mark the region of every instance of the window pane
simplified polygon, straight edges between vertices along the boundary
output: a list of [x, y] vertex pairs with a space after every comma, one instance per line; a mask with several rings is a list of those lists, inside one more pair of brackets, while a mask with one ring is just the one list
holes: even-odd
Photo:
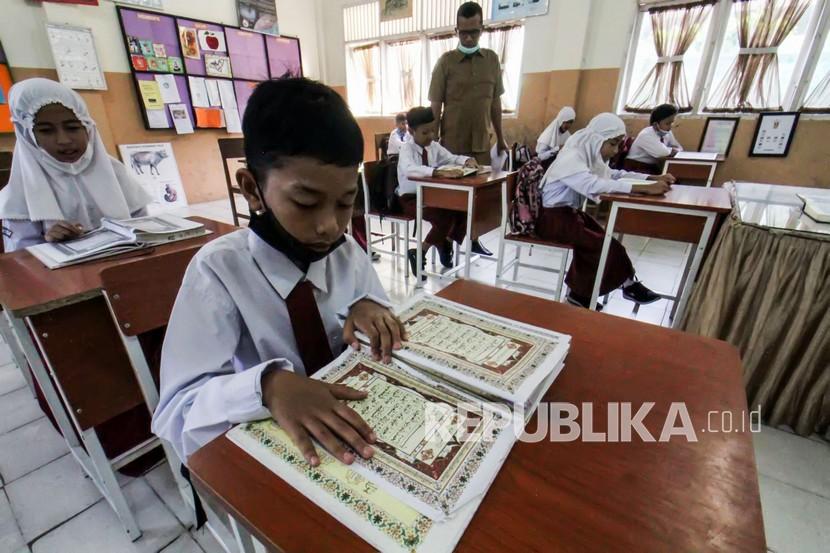
[[380, 80], [381, 75], [380, 64], [380, 51], [379, 44], [374, 44], [349, 48], [347, 55], [347, 89], [350, 107], [355, 114], [380, 114], [381, 108]]
[[524, 28], [519, 26], [502, 29], [495, 29], [484, 34], [481, 41], [481, 46], [495, 51], [499, 56], [501, 62], [503, 83], [505, 91], [501, 98], [502, 102], [502, 111], [507, 112], [515, 112], [518, 106], [519, 92], [521, 73], [521, 64], [524, 35]]
[[824, 111], [830, 111], [830, 33], [828, 33], [809, 87], [804, 107], [810, 109], [819, 109], [823, 108]]
[[411, 108], [422, 104], [421, 96], [422, 88], [422, 41], [421, 39], [387, 44], [386, 49], [386, 65], [384, 73], [384, 94], [383, 109], [385, 114], [391, 115], [406, 111]]
[[[755, 107], [761, 109], [781, 106], [793, 75], [801, 50], [805, 45], [809, 25], [820, 2], [810, 2], [810, 5], [787, 37], [778, 48], [778, 78], [773, 72], [766, 78], [771, 79], [768, 98], [764, 98], [766, 105], [757, 105], [761, 99], [751, 94], [747, 101]], [[721, 100], [720, 94], [725, 79], [729, 77], [738, 57], [740, 48], [739, 35], [740, 5], [736, 3], [732, 5], [727, 28], [721, 49], [717, 57], [717, 63], [706, 105], [713, 108], [729, 108], [735, 106], [712, 105]], [[748, 0], [750, 40], [758, 28], [759, 20], [770, 0]], [[783, 5], [789, 2], [777, 2], [777, 7], [774, 12], [774, 18], [777, 19]]]

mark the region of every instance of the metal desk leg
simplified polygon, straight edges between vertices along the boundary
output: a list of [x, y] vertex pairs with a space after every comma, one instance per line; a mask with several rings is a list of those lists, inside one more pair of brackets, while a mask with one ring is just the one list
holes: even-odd
[[[690, 269], [695, 256], [695, 247], [693, 244], [689, 244], [683, 271], [676, 295], [679, 297], [687, 282]], [[669, 318], [670, 322], [674, 320], [679, 305], [679, 301], [674, 301], [672, 307]]]
[[618, 205], [615, 201], [612, 205], [607, 225], [599, 262], [597, 269], [589, 306], [589, 310], [596, 310], [596, 306], [598, 299], [602, 280], [609, 251], [618, 212]]
[[418, 183], [416, 191], [416, 232], [417, 236], [416, 243], [416, 289], [423, 287], [422, 275], [423, 271], [421, 260], [423, 255], [422, 229], [423, 223], [422, 215], [423, 203], [423, 196], [422, 185]]
[[468, 201], [466, 223], [465, 257], [465, 264], [464, 275], [466, 279], [470, 279], [472, 247], [473, 236], [472, 238], [473, 214], [474, 192], [472, 188], [467, 191], [468, 197]]
[[238, 549], [240, 553], [257, 553], [257, 549], [255, 546], [255, 540], [247, 530], [243, 526], [239, 525], [234, 517], [229, 517], [234, 535], [236, 540]]
[[694, 258], [684, 286], [680, 293], [679, 305], [676, 311], [672, 326], [674, 328], [678, 328], [683, 315], [691, 288], [694, 286], [699, 268], [715, 222], [716, 213], [706, 213], [706, 221], [696, 250], [693, 254]]
[[33, 397], [37, 398], [33, 379], [21, 347], [7, 319], [8, 313], [4, 311], [4, 315], [0, 317], [0, 334], [10, 350], [14, 361], [21, 373]]

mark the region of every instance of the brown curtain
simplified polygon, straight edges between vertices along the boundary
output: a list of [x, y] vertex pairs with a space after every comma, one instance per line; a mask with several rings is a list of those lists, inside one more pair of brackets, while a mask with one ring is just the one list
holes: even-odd
[[[734, 0], [734, 9], [738, 18], [739, 55], [713, 94], [705, 110], [712, 112], [743, 112], [782, 111], [777, 49], [797, 24], [810, 5], [810, 0]], [[752, 6], [761, 5], [761, 12], [753, 30], [751, 23]]]
[[761, 418], [771, 426], [788, 425], [798, 433], [807, 436], [815, 432], [830, 435], [830, 292], [830, 236], [789, 233], [751, 225], [734, 220], [724, 225], [701, 273], [680, 326], [683, 330], [727, 341], [740, 349], [749, 409], [761, 408]]
[[353, 48], [353, 53], [357, 67], [359, 68], [364, 80], [365, 88], [365, 92], [367, 100], [366, 104], [371, 112], [380, 112], [380, 106], [379, 87], [380, 83], [379, 76], [375, 74], [378, 61], [379, 51], [379, 44], [375, 43]]
[[412, 107], [420, 104], [420, 65], [421, 49], [420, 40], [416, 40], [390, 44], [391, 48], [387, 51], [393, 51], [397, 56], [397, 61], [400, 72], [399, 76], [400, 82], [401, 101], [403, 102], [404, 109], [408, 109]]
[[693, 42], [712, 11], [712, 5], [717, 2], [713, 0], [680, 6], [649, 9], [658, 61], [626, 103], [626, 111], [637, 113], [648, 113], [657, 105], [668, 103], [678, 106], [680, 112], [689, 112], [693, 110], [685, 75], [683, 57]]
[[830, 112], [830, 71], [825, 75], [822, 79], [810, 93], [801, 110], [807, 113], [825, 113]]

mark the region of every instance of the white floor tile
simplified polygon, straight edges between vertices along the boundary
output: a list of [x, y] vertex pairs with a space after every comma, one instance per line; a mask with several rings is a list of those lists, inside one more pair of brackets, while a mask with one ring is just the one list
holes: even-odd
[[[11, 362], [4, 365], [0, 366], [0, 396], [7, 393], [23, 388], [26, 384], [25, 380], [21, 372], [13, 362]], [[0, 348], [4, 348], [7, 346], [0, 346]]]
[[767, 476], [759, 475], [759, 482], [766, 537], [768, 548], [776, 553], [826, 553], [830, 538], [830, 500], [796, 488]]
[[158, 498], [147, 483], [141, 478], [137, 478], [123, 488], [128, 503], [143, 534], [137, 541], [131, 542], [115, 513], [107, 502], [103, 500], [50, 532], [32, 544], [33, 553], [50, 553], [58, 551], [62, 553], [86, 553], [93, 552], [124, 553], [155, 553], [170, 544], [185, 531], [173, 515]]
[[[191, 535], [197, 542], [205, 553], [227, 553], [225, 549], [223, 548], [207, 526], [205, 526], [199, 530], [191, 530]], [[226, 531], [224, 527], [217, 524], [213, 524], [212, 527], [218, 529], [223, 535], [225, 540], [228, 540], [228, 544], [232, 544], [232, 538], [229, 532]]]
[[86, 477], [81, 467], [71, 455], [67, 454], [59, 459], [7, 485], [6, 490], [14, 512], [24, 537], [27, 542], [59, 525], [64, 521], [92, 505], [102, 497], [92, 482]]
[[7, 484], [27, 474], [68, 453], [68, 449], [63, 438], [52, 426], [46, 416], [0, 436], [0, 475]]
[[23, 538], [19, 529], [5, 493], [0, 490], [0, 552], [6, 552], [17, 551], [26, 546], [25, 545]]
[[677, 268], [673, 269], [661, 264], [648, 261], [640, 258], [632, 259], [635, 269], [637, 278], [641, 280], [643, 284], [652, 290], [659, 293], [671, 294], [675, 292], [676, 287], [676, 283], [679, 279], [682, 269]]
[[10, 348], [4, 342], [0, 344], [0, 366], [8, 364], [13, 362], [13, 357]]
[[32, 396], [28, 388], [22, 388], [4, 395], [0, 399], [0, 435], [26, 424], [44, 416], [36, 401]]
[[178, 537], [173, 543], [163, 549], [158, 553], [204, 553], [203, 550], [199, 545], [189, 534], [185, 533]]
[[761, 432], [752, 434], [758, 467], [760, 473], [799, 488], [822, 496], [830, 500], [830, 444], [817, 442], [788, 432], [769, 427], [763, 426]]
[[169, 464], [165, 462], [150, 470], [144, 477], [147, 482], [182, 524], [187, 527], [191, 526], [193, 522], [193, 515], [189, 506], [187, 506], [182, 498], [172, 474]]

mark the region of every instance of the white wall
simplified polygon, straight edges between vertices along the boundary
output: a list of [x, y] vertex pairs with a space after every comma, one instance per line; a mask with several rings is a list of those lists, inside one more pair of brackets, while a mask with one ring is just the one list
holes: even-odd
[[[104, 70], [112, 72], [130, 72], [114, 2], [110, 0], [100, 0], [100, 6], [89, 6], [33, 2], [25, 0], [3, 0], [3, 15], [0, 19], [0, 37], [11, 67], [54, 68], [54, 63], [49, 46], [45, 28], [46, 23], [67, 24], [92, 28], [100, 61]], [[313, 78], [321, 78], [315, 3], [295, 0], [277, 0], [277, 10], [281, 33], [300, 37], [305, 75]], [[164, 0], [165, 13], [190, 17], [237, 26], [236, 0]]]
[[[628, 44], [628, 39], [637, 11], [637, 0], [550, 0], [549, 12], [543, 16], [528, 18], [525, 22], [526, 29], [522, 68], [522, 73], [545, 72], [555, 70], [621, 67]], [[325, 61], [324, 71], [327, 84], [343, 86], [346, 82], [344, 40], [342, 12], [344, 6], [355, 4], [358, 0], [318, 0], [321, 14], [321, 47]]]

